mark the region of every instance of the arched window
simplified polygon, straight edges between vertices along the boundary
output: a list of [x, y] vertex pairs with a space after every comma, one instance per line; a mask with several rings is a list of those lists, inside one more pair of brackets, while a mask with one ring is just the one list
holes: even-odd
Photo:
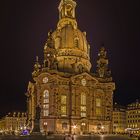
[[49, 98], [49, 91], [47, 90], [45, 90], [43, 96], [45, 98]]
[[79, 39], [80, 38], [76, 37], [74, 39], [74, 46], [78, 48], [79, 46]]
[[43, 116], [48, 116], [49, 114], [49, 91], [47, 90], [46, 89], [43, 93]]

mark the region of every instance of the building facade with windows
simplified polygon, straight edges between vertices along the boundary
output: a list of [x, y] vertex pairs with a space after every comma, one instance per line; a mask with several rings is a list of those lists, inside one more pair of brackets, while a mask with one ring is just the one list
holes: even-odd
[[113, 133], [119, 133], [117, 134], [125, 133], [126, 128], [127, 128], [126, 113], [126, 107], [119, 105], [116, 103], [115, 102], [113, 109], [112, 121], [113, 127]]
[[140, 137], [140, 101], [138, 100], [135, 101], [137, 102], [134, 102], [128, 105], [127, 108], [127, 132], [135, 135], [139, 135]]
[[0, 130], [5, 131], [17, 131], [23, 129], [25, 129], [23, 128], [27, 126], [26, 125], [27, 117], [25, 112], [12, 112], [14, 113], [9, 113], [4, 117], [0, 120]]
[[76, 2], [73, 0], [61, 0], [58, 8], [59, 12], [59, 19], [56, 30], [52, 31], [48, 33], [48, 38], [44, 47], [44, 58], [43, 62], [39, 62], [38, 57], [36, 58], [36, 62], [34, 66], [34, 70], [32, 74], [33, 80], [29, 82], [27, 91], [28, 117], [28, 124], [32, 129], [34, 126], [34, 121], [36, 112], [36, 108], [38, 105], [41, 109], [40, 118], [40, 123], [41, 131], [50, 131], [56, 133], [63, 133], [67, 132], [74, 133], [81, 133], [79, 132], [87, 133], [92, 132], [97, 133], [102, 131], [107, 132], [112, 132], [112, 122], [113, 100], [113, 92], [115, 89], [115, 84], [112, 80], [111, 73], [108, 68], [108, 61], [106, 52], [103, 47], [99, 50], [97, 64], [97, 68], [95, 73], [91, 72], [90, 50], [90, 46], [86, 38], [86, 33], [79, 30], [76, 19], [75, 14]]

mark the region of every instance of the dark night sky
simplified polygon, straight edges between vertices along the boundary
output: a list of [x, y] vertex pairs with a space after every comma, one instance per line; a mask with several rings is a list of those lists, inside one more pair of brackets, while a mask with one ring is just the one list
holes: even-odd
[[[0, 116], [1, 116], [10, 111], [19, 110], [26, 111], [26, 98], [24, 94], [26, 91], [28, 82], [31, 78], [31, 74], [36, 55], [42, 58], [43, 56], [43, 47], [45, 42], [47, 38], [47, 32], [51, 29], [55, 30], [58, 19], [58, 12], [57, 8], [60, 1], [58, 0], [5, 0], [2, 2], [1, 0], [0, 7], [1, 10], [0, 15], [1, 20], [0, 25], [0, 66], [0, 88]], [[114, 100], [123, 105], [125, 105], [134, 101], [139, 97], [140, 62], [140, 22], [139, 20], [140, 16], [138, 13], [140, 12], [138, 0], [134, 0], [130, 2], [127, 0], [77, 0], [78, 5], [76, 11], [77, 19], [80, 30], [87, 32], [87, 38], [91, 46], [91, 60], [93, 64], [93, 70], [97, 64], [95, 63], [98, 51], [103, 41], [108, 52], [110, 68], [112, 72], [113, 78], [116, 83], [116, 90], [114, 94]]]

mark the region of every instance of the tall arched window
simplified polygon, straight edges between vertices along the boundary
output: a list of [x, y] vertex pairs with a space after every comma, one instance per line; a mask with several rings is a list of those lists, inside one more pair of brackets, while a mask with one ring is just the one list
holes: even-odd
[[86, 94], [85, 93], [81, 93], [81, 117], [86, 117]]
[[43, 93], [43, 116], [48, 116], [49, 114], [49, 91], [47, 90], [46, 89]]

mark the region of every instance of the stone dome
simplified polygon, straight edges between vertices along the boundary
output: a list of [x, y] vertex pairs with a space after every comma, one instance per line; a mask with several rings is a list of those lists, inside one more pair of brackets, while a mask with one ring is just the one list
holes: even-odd
[[58, 6], [59, 12], [59, 19], [56, 30], [52, 33], [52, 39], [50, 43], [47, 43], [46, 47], [43, 49], [45, 49], [49, 46], [54, 46], [54, 48], [56, 52], [55, 58], [57, 62], [57, 67], [59, 71], [74, 73], [90, 72], [91, 67], [90, 58], [90, 46], [87, 41], [86, 36], [86, 32], [82, 32], [78, 29], [77, 24], [77, 22], [75, 16], [75, 12], [76, 2], [73, 0], [61, 0], [59, 7]]
[[61, 70], [69, 72], [81, 72], [85, 71], [89, 72], [91, 68], [90, 58], [89, 53], [90, 55], [90, 46], [87, 41], [85, 32], [81, 32], [78, 28], [74, 28], [74, 27], [71, 23], [67, 23], [65, 24], [61, 24], [61, 28], [60, 28], [58, 23], [58, 28], [52, 33], [55, 44], [55, 49], [57, 50], [57, 54], [58, 68]]

